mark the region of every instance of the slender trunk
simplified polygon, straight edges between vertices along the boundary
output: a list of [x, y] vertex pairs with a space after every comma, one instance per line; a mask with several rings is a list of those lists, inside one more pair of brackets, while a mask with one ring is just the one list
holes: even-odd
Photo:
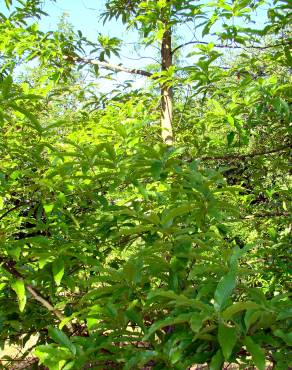
[[[173, 133], [172, 129], [173, 115], [173, 97], [172, 88], [165, 84], [161, 84], [161, 124], [162, 138], [164, 142], [168, 145], [173, 145]], [[171, 34], [171, 30], [167, 28], [163, 35], [162, 43], [161, 48], [161, 67], [162, 71], [167, 70], [172, 64]], [[167, 21], [164, 21], [165, 25], [167, 26]]]

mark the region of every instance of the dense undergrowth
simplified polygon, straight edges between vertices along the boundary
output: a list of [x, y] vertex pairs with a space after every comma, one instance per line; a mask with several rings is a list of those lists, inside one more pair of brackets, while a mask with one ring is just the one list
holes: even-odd
[[[156, 66], [148, 66], [155, 74], [150, 86], [136, 90], [127, 87], [105, 94], [85, 79], [71, 56], [95, 46], [65, 23], [54, 33], [42, 34], [30, 19], [41, 15], [41, 1], [26, 1], [1, 19], [0, 144], [0, 341], [19, 344], [27, 341], [33, 335], [38, 335], [38, 342], [33, 354], [50, 370], [82, 369], [89, 364], [95, 369], [187, 369], [193, 365], [207, 363], [211, 370], [222, 369], [224, 363], [238, 364], [243, 370], [255, 366], [263, 370], [268, 363], [278, 370], [291, 367], [291, 304], [289, 300], [289, 251], [291, 240], [289, 218], [290, 194], [289, 161], [291, 122], [289, 99], [291, 95], [291, 66], [289, 18], [289, 1], [276, 1], [272, 4], [251, 1], [217, 2], [207, 8], [194, 1], [133, 1], [128, 3], [142, 12], [125, 12], [123, 1], [107, 1], [106, 17], [123, 16], [123, 22], [143, 22], [145, 43], [159, 43], [162, 29], [157, 11], [171, 6], [173, 19], [183, 16], [188, 23], [200, 16], [205, 22], [203, 32], [212, 36], [211, 29], [216, 17], [227, 21], [217, 36], [218, 43], [241, 47], [231, 54], [211, 43], [195, 45], [197, 61], [188, 67], [178, 58], [175, 68], [159, 73]], [[171, 84], [174, 94], [174, 143], [170, 147], [160, 140], [158, 83]], [[251, 16], [262, 3], [268, 8], [266, 26], [261, 30], [229, 24], [228, 20]], [[100, 38], [97, 49], [100, 62], [121, 48], [118, 39]], [[20, 72], [15, 69], [36, 57], [39, 65]], [[2, 358], [0, 367], [14, 369], [10, 358]], [[94, 66], [94, 77], [100, 72]]]

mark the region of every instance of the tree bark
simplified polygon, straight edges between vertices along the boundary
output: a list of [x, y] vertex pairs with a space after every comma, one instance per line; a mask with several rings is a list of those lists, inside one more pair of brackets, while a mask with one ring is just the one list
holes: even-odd
[[[168, 145], [173, 145], [173, 132], [172, 128], [173, 118], [173, 95], [172, 88], [166, 84], [161, 84], [161, 128], [162, 138], [164, 142]], [[172, 66], [172, 57], [171, 40], [172, 42], [171, 30], [168, 25], [167, 19], [164, 17], [162, 17], [165, 25], [165, 31], [162, 39], [161, 50], [161, 70], [165, 71]]]
[[77, 55], [66, 55], [62, 58], [71, 62], [77, 62], [87, 64], [96, 65], [109, 70], [117, 72], [124, 72], [132, 74], [145, 76], [147, 77], [151, 77], [153, 73], [144, 70], [138, 69], [128, 68], [121, 65], [117, 65], [109, 63], [104, 61], [104, 62], [98, 60], [85, 58], [86, 57], [81, 57]]

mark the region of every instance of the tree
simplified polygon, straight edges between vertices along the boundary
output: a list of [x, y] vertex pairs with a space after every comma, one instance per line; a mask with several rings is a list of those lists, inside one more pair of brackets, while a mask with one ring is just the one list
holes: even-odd
[[[43, 16], [42, 1], [21, 2], [8, 16], [1, 15], [1, 134], [0, 261], [1, 265], [0, 294], [1, 341], [24, 342], [33, 334], [39, 334], [35, 355], [48, 369], [123, 368], [187, 369], [196, 364], [207, 363], [211, 369], [221, 369], [225, 361], [264, 369], [267, 359], [279, 369], [291, 367], [288, 356], [290, 312], [288, 274], [288, 251], [290, 241], [289, 206], [291, 198], [286, 177], [289, 166], [291, 116], [288, 103], [290, 60], [289, 2], [218, 1], [212, 4], [176, 0], [144, 1], [108, 0], [103, 17], [104, 21], [120, 17], [126, 25], [141, 30], [142, 43], [159, 45], [160, 64], [138, 69], [110, 62], [111, 55], [119, 56], [121, 40], [100, 35], [96, 44], [69, 28], [43, 34], [31, 18]], [[100, 68], [141, 75], [153, 82], [149, 88], [137, 90], [129, 89], [103, 94], [82, 78], [82, 68], [91, 67], [95, 78], [101, 77]], [[185, 40], [180, 44], [172, 40], [178, 26], [201, 22], [196, 32], [208, 37], [199, 41]], [[268, 5], [267, 23], [261, 30], [252, 28], [253, 14]], [[33, 59], [39, 64], [31, 71], [17, 75], [16, 66], [23, 66]], [[178, 53], [193, 45], [189, 63]], [[222, 27], [215, 25], [221, 19]]]

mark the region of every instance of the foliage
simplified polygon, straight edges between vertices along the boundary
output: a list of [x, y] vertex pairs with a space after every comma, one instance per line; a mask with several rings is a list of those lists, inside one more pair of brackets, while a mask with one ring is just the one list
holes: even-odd
[[[69, 27], [44, 34], [30, 19], [44, 15], [39, 0], [18, 1], [9, 16], [1, 15], [0, 148], [1, 157], [0, 186], [0, 342], [25, 343], [33, 333], [39, 335], [34, 354], [49, 369], [115, 368], [128, 369], [186, 369], [196, 364], [207, 363], [211, 369], [222, 369], [224, 362], [237, 364], [244, 369], [254, 365], [261, 370], [269, 360], [276, 369], [288, 369], [292, 362], [288, 352], [291, 341], [291, 305], [289, 301], [289, 245], [290, 241], [288, 155], [291, 144], [290, 82], [291, 60], [289, 45], [289, 1], [277, 1], [269, 5], [264, 1], [237, 0], [231, 3], [221, 0], [207, 5], [188, 0], [152, 1], [107, 0], [104, 20], [121, 17], [128, 26], [142, 26], [145, 44], [159, 43], [165, 29], [160, 20], [162, 9], [172, 27], [179, 27], [183, 22], [200, 21], [199, 31], [217, 41], [197, 43], [188, 57], [196, 60], [191, 66], [183, 64], [183, 57], [171, 70], [158, 72], [155, 65], [151, 86], [144, 90], [122, 90], [104, 95], [83, 77], [81, 67], [87, 69], [88, 61], [82, 57], [89, 51], [101, 62], [120, 52], [120, 40], [100, 35], [95, 44]], [[157, 83], [167, 83], [172, 86], [175, 98], [174, 130], [176, 139], [172, 147], [167, 146], [160, 140]], [[261, 5], [268, 6], [267, 23], [263, 29], [250, 28], [255, 12]], [[23, 69], [33, 59], [39, 64], [28, 72]], [[214, 39], [213, 28], [220, 18], [222, 26]], [[233, 46], [235, 51], [229, 55], [224, 54], [225, 46]], [[99, 77], [100, 70], [93, 64], [93, 75]], [[23, 67], [22, 75], [17, 74], [17, 65]]]

